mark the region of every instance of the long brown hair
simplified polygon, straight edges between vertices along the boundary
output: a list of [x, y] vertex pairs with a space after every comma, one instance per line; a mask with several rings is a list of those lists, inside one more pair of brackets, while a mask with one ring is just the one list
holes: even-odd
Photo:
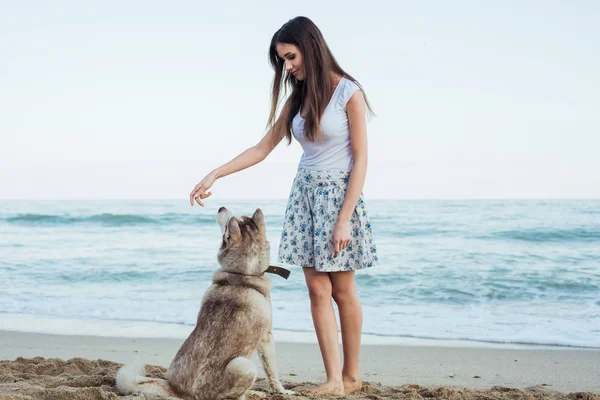
[[[309, 18], [300, 16], [288, 21], [273, 35], [270, 46], [269, 55], [270, 62], [275, 72], [272, 88], [270, 116], [268, 122], [268, 127], [274, 126], [281, 93], [283, 85], [283, 97], [285, 98], [289, 86], [291, 93], [285, 102], [280, 115], [282, 125], [275, 127], [284, 131], [289, 144], [292, 140], [291, 126], [293, 118], [299, 111], [304, 98], [308, 99], [304, 121], [304, 136], [312, 142], [320, 135], [320, 121], [331, 98], [334, 87], [331, 78], [331, 71], [354, 82], [361, 88], [369, 114], [374, 115], [360, 84], [340, 67], [327, 45], [321, 32], [318, 28]], [[285, 61], [277, 55], [276, 47], [278, 43], [285, 44], [292, 44], [299, 48], [303, 56], [303, 66], [305, 73], [304, 81], [299, 81], [291, 74], [284, 74]]]

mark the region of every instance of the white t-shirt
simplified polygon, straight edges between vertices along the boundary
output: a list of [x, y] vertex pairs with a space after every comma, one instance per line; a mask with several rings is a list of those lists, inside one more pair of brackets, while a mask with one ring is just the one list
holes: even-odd
[[292, 132], [295, 138], [301, 145], [304, 151], [299, 164], [299, 168], [314, 170], [351, 170], [353, 166], [348, 118], [346, 111], [346, 104], [354, 93], [360, 89], [358, 85], [349, 79], [342, 77], [335, 89], [330, 101], [325, 110], [321, 120], [321, 136], [311, 142], [304, 135], [304, 120], [300, 115], [299, 111], [292, 121]]

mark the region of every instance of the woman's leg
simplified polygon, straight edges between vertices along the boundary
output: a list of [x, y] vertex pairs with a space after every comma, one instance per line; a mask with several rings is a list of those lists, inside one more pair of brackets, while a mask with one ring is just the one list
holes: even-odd
[[318, 395], [344, 395], [344, 387], [342, 379], [342, 371], [339, 347], [337, 325], [332, 303], [332, 284], [329, 273], [323, 272], [316, 272], [315, 268], [303, 268], [304, 273], [309, 292], [311, 305], [311, 312], [315, 329], [327, 376], [327, 382], [315, 389], [313, 394]]
[[359, 357], [361, 341], [362, 321], [362, 310], [359, 299], [356, 292], [355, 277], [354, 271], [330, 272], [330, 277], [332, 284], [333, 297], [338, 307], [341, 327], [344, 359], [344, 363], [342, 372], [344, 385], [346, 390], [346, 394], [359, 390], [362, 386], [359, 373]]

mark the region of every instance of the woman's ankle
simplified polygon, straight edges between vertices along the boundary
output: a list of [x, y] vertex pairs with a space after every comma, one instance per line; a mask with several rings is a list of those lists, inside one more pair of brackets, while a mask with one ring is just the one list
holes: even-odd
[[357, 373], [344, 373], [342, 374], [342, 378], [343, 382], [348, 382], [352, 383], [359, 382], [361, 381], [359, 373], [355, 372]]
[[343, 379], [342, 375], [338, 376], [340, 377], [327, 377], [326, 382], [323, 384], [332, 385], [342, 385], [344, 380]]

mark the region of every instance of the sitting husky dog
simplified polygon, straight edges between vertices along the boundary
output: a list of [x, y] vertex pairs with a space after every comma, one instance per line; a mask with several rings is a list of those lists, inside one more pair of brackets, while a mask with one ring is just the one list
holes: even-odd
[[221, 207], [216, 217], [222, 232], [222, 243], [218, 253], [218, 260], [221, 268], [214, 272], [211, 286], [203, 298], [196, 326], [177, 353], [166, 373], [167, 380], [145, 377], [143, 368], [125, 366], [120, 369], [116, 377], [117, 387], [122, 394], [141, 393], [176, 397], [195, 400], [244, 399], [246, 391], [253, 385], [256, 375], [256, 369], [250, 358], [254, 350], [258, 350], [271, 390], [281, 393], [294, 393], [284, 389], [277, 376], [274, 350], [274, 340], [271, 333], [272, 313], [270, 297], [271, 279], [263, 275], [270, 262], [269, 242], [266, 237], [266, 228], [262, 211], [258, 208], [252, 217], [235, 218], [226, 208]]

